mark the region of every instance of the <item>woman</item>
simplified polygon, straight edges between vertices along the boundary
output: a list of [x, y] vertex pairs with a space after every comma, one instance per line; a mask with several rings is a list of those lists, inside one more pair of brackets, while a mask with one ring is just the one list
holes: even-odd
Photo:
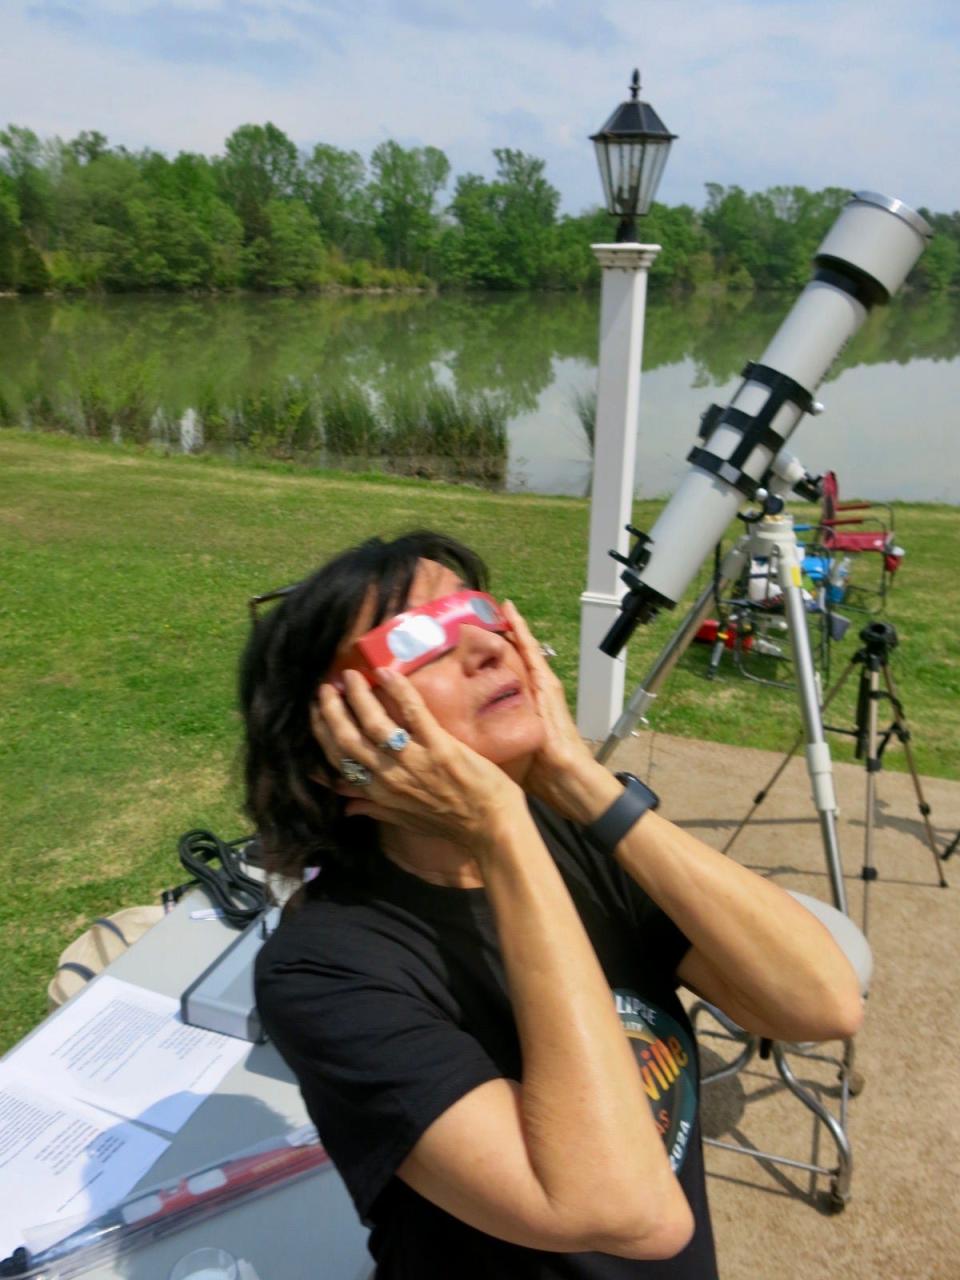
[[299, 1080], [306, 1106], [372, 1234], [370, 1244], [382, 1277], [674, 1277], [707, 1280], [717, 1275], [699, 1144], [696, 1045], [675, 989], [682, 982], [758, 1034], [793, 1041], [853, 1035], [862, 1016], [857, 980], [824, 928], [780, 888], [726, 859], [654, 813], [652, 792], [608, 773], [581, 743], [557, 681], [516, 609], [485, 596], [486, 569], [472, 552], [442, 535], [422, 532], [349, 550], [293, 589], [254, 629], [242, 664], [241, 693], [246, 722], [248, 804], [274, 868], [296, 873], [319, 866], [259, 956], [256, 990], [264, 1025]]

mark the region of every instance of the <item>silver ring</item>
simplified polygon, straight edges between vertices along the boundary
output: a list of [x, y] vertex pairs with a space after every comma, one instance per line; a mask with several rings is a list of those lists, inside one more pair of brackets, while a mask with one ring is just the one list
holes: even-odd
[[541, 655], [548, 660], [557, 656], [557, 651], [548, 644], [544, 643], [539, 646]]
[[351, 758], [344, 758], [341, 763], [341, 773], [344, 779], [351, 785], [362, 786], [369, 784], [372, 779], [372, 774], [364, 765]]
[[390, 750], [396, 752], [402, 751], [410, 742], [410, 735], [405, 729], [397, 727], [386, 739], [381, 745], [381, 750]]

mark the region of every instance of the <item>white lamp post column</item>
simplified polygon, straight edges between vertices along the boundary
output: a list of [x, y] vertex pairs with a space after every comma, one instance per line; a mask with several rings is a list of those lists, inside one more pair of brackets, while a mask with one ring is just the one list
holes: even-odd
[[599, 644], [617, 618], [624, 587], [620, 580], [621, 566], [608, 554], [612, 548], [626, 555], [630, 540], [625, 528], [631, 519], [634, 483], [643, 333], [648, 272], [661, 246], [621, 243], [592, 245], [602, 269], [602, 285], [597, 403], [594, 439], [587, 587], [581, 598], [580, 659], [576, 726], [586, 739], [604, 739], [623, 710], [626, 652], [613, 659], [599, 651]]

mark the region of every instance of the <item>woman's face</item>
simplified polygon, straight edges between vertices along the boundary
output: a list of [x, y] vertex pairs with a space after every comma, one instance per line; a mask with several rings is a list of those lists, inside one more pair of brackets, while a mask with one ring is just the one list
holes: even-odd
[[[542, 745], [544, 728], [533, 701], [525, 666], [509, 635], [487, 631], [477, 626], [462, 625], [457, 646], [412, 673], [409, 678], [440, 725], [460, 741], [502, 768], [517, 781], [521, 780], [533, 754]], [[407, 610], [462, 589], [465, 585], [453, 570], [432, 561], [420, 560], [405, 606]], [[341, 649], [345, 649], [369, 628], [369, 611], [364, 610]], [[376, 690], [377, 695], [391, 713], [394, 709], [386, 692]]]

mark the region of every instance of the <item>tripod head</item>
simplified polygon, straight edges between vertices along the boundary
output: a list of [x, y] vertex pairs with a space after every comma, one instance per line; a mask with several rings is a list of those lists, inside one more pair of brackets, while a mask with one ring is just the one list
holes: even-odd
[[864, 656], [882, 663], [886, 663], [889, 653], [898, 645], [898, 637], [894, 625], [885, 622], [875, 621], [868, 624], [860, 631], [859, 636], [865, 645]]
[[[901, 706], [889, 683], [886, 692], [879, 691], [877, 684], [879, 671], [886, 672], [889, 653], [896, 647], [898, 640], [896, 630], [891, 623], [875, 621], [863, 627], [858, 635], [865, 645], [851, 658], [851, 663], [861, 665], [856, 714], [857, 724], [854, 734], [856, 741], [855, 756], [858, 760], [866, 757], [868, 770], [878, 770], [885, 748], [894, 733], [903, 741], [908, 733], [900, 724]], [[870, 712], [881, 698], [890, 699], [896, 713], [892, 725], [880, 736], [879, 745], [870, 750], [870, 743], [876, 732], [875, 721], [871, 730]]]

